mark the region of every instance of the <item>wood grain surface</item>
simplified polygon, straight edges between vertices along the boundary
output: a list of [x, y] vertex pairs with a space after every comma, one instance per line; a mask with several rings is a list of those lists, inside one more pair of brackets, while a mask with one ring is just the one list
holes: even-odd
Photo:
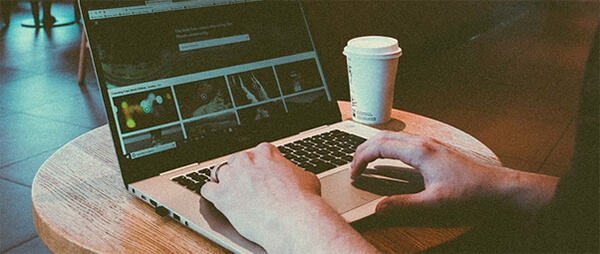
[[[40, 237], [54, 253], [224, 253], [225, 249], [169, 218], [157, 216], [153, 209], [127, 192], [122, 182], [113, 145], [108, 127], [104, 125], [77, 138], [56, 151], [41, 167], [34, 180], [32, 188], [32, 202], [34, 223]], [[394, 109], [392, 122], [376, 127], [384, 129], [409, 132], [433, 137], [450, 144], [477, 159], [496, 165], [501, 164], [493, 152], [480, 142], [466, 133], [440, 122], [417, 115]], [[396, 253], [420, 251], [447, 241], [464, 233], [469, 227], [398, 227], [372, 228], [361, 231], [366, 238], [383, 251]], [[344, 119], [350, 119], [350, 106], [348, 102], [338, 102]]]

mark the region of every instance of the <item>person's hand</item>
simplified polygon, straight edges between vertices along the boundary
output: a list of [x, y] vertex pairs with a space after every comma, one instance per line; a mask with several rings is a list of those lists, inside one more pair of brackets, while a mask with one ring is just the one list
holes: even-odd
[[529, 173], [483, 164], [434, 139], [417, 136], [401, 132], [382, 132], [371, 138], [357, 148], [352, 165], [352, 177], [357, 178], [364, 170], [368, 163], [378, 158], [387, 158], [398, 159], [419, 170], [423, 176], [425, 184], [425, 190], [414, 194], [396, 195], [386, 198], [377, 206], [377, 215], [394, 216], [413, 214], [444, 214], [438, 212], [477, 210], [494, 209], [495, 205], [503, 205], [515, 207], [521, 211], [534, 212], [549, 201], [553, 195], [558, 178]]
[[262, 143], [253, 149], [236, 154], [230, 157], [227, 164], [220, 167], [218, 174], [219, 183], [210, 182], [204, 185], [201, 191], [203, 197], [210, 201], [225, 215], [240, 234], [262, 246], [269, 252], [281, 253], [300, 252], [347, 252], [351, 250], [363, 252], [372, 252], [376, 250], [371, 246], [338, 215], [332, 208], [328, 206], [320, 196], [320, 182], [315, 175], [298, 167], [282, 156], [276, 147], [270, 144]]
[[320, 183], [314, 174], [304, 171], [283, 157], [279, 151], [271, 145], [264, 143], [251, 150], [235, 154], [228, 159], [228, 164], [221, 166], [218, 173], [219, 183], [210, 182], [204, 185], [201, 191], [203, 197], [212, 202], [218, 210], [225, 214], [236, 229], [243, 235], [250, 239], [260, 238], [261, 222], [268, 223], [279, 218], [272, 218], [281, 214], [292, 216], [296, 204], [287, 201], [300, 197], [319, 197], [320, 191]]

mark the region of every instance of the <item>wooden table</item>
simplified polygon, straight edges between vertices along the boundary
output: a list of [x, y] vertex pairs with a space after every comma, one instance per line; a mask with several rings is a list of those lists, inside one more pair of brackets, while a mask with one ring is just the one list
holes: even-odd
[[[156, 215], [153, 209], [126, 191], [122, 182], [116, 157], [108, 126], [104, 125], [75, 139], [58, 150], [42, 165], [35, 178], [32, 188], [32, 202], [34, 223], [40, 237], [54, 253], [84, 253], [89, 252], [112, 253], [160, 253], [173, 252], [218, 253], [227, 252], [223, 248], [169, 218]], [[443, 123], [421, 116], [394, 109], [392, 121], [377, 128], [392, 130], [401, 130], [433, 137], [457, 147], [477, 159], [496, 165], [500, 165], [498, 158], [491, 150], [470, 135]], [[454, 238], [467, 231], [469, 227], [392, 227], [383, 229], [369, 229], [362, 233], [370, 241], [384, 251], [399, 252], [415, 252], [429, 248]], [[350, 119], [350, 106], [348, 102], [338, 102], [344, 119]]]

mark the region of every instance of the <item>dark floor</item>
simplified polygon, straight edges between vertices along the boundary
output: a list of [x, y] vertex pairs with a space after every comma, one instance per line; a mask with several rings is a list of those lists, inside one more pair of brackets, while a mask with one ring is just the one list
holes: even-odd
[[[598, 22], [598, 1], [574, 1], [561, 4], [532, 8], [518, 18], [500, 23], [485, 32], [450, 50], [423, 60], [409, 68], [402, 69], [396, 90], [395, 107], [404, 110], [421, 114], [455, 126], [479, 139], [494, 151], [506, 166], [522, 170], [560, 176], [568, 169], [574, 135], [574, 120], [582, 75], [589, 45]], [[0, 215], [0, 253], [42, 253], [50, 252], [38, 237], [32, 222], [31, 207], [31, 185], [37, 169], [57, 149], [77, 136], [106, 123], [104, 112], [94, 75], [89, 62], [85, 87], [77, 86], [77, 65], [81, 25], [56, 27], [47, 31], [21, 27], [21, 23], [31, 20], [29, 3], [23, 2], [18, 4], [12, 15], [10, 26], [3, 26], [0, 35]], [[60, 20], [73, 19], [73, 10], [70, 4], [54, 4], [52, 13]]]

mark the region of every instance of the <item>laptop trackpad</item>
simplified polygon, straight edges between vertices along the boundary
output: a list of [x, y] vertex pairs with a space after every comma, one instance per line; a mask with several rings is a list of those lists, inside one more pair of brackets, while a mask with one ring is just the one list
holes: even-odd
[[332, 206], [337, 212], [341, 214], [381, 197], [381, 196], [365, 191], [358, 189], [351, 184], [352, 180], [350, 177], [350, 171], [348, 167], [346, 169], [320, 179], [322, 196], [328, 204]]

